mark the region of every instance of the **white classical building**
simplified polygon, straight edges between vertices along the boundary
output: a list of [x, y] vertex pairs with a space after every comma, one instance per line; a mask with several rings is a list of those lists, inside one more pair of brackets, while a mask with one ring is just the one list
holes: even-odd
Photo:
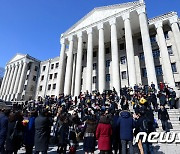
[[10, 60], [7, 64], [5, 70], [5, 74], [2, 83], [0, 91], [0, 99], [7, 100], [5, 101], [18, 100], [30, 100], [35, 98], [36, 87], [37, 83], [37, 78], [39, 70], [39, 65], [40, 61], [28, 55], [18, 54]]
[[91, 92], [96, 89], [102, 92], [107, 89], [111, 89], [114, 87], [119, 93], [120, 87], [127, 86], [133, 86], [140, 83], [146, 85], [153, 83], [157, 86], [158, 82], [163, 81], [173, 88], [180, 83], [180, 41], [179, 20], [176, 12], [172, 12], [147, 20], [146, 7], [143, 1], [135, 1], [137, 2], [132, 2], [96, 8], [89, 13], [64, 33], [62, 34], [61, 39], [60, 66], [57, 94], [61, 93], [70, 94], [74, 96], [79, 95], [80, 91], [87, 91]]
[[[180, 29], [179, 27], [180, 21], [176, 12], [172, 12], [149, 19], [147, 17], [146, 7], [143, 0], [138, 1], [101, 7], [94, 9], [74, 25], [61, 35], [60, 41], [61, 45], [60, 57], [41, 62], [38, 78], [38, 83], [36, 88], [36, 98], [48, 95], [53, 97], [57, 96], [61, 93], [68, 95], [77, 96], [81, 92], [97, 90], [102, 91], [114, 88], [120, 93], [120, 88], [126, 86], [133, 86], [140, 83], [144, 85], [149, 85], [153, 82], [158, 88], [158, 83], [161, 81], [176, 89], [176, 87], [180, 86]], [[20, 81], [24, 79], [21, 75], [11, 77], [13, 73], [10, 69], [14, 70], [14, 64], [8, 63], [5, 74], [0, 93], [1, 98], [10, 100], [15, 97], [16, 98], [21, 97], [23, 89]], [[24, 73], [24, 69], [19, 72], [15, 69], [17, 74]], [[5, 79], [7, 75], [9, 79]]]

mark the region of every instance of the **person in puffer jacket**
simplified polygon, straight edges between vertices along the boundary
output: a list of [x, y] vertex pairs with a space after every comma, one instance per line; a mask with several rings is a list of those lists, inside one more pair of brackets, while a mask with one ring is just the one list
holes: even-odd
[[133, 154], [133, 128], [135, 128], [135, 122], [129, 111], [123, 110], [120, 114], [120, 116], [117, 122], [117, 127], [121, 128], [120, 129], [120, 138], [122, 147], [121, 154], [126, 154], [127, 149], [125, 148], [127, 148], [127, 144], [129, 144], [129, 148], [130, 152], [128, 153]]

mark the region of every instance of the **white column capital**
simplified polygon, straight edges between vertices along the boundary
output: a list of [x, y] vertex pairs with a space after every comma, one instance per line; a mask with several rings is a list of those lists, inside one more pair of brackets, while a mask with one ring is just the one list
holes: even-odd
[[160, 27], [163, 27], [163, 22], [162, 21], [158, 21], [154, 24], [156, 28], [156, 29]]
[[116, 24], [116, 18], [112, 18], [111, 20], [110, 18], [109, 24], [111, 25]]
[[124, 13], [122, 16], [123, 20], [129, 19], [130, 17], [130, 13], [128, 12]]
[[73, 41], [73, 35], [70, 35], [68, 38], [69, 41]]
[[79, 31], [77, 34], [78, 39], [79, 38], [82, 37], [83, 33], [82, 35], [82, 31]]
[[136, 9], [138, 10], [136, 10], [139, 15], [146, 12], [145, 7], [146, 6], [142, 6], [138, 8]]
[[65, 44], [65, 38], [60, 38], [60, 42], [61, 44]]
[[176, 15], [172, 16], [174, 17], [169, 18], [170, 25], [171, 24], [179, 22], [178, 21], [178, 16]]
[[29, 62], [27, 60], [23, 60], [22, 63], [23, 64], [27, 64]]
[[89, 34], [93, 32], [93, 30], [91, 26], [90, 28], [89, 28], [85, 31], [87, 31], [87, 34]]
[[99, 23], [97, 26], [98, 30], [103, 29], [104, 28], [104, 24], [103, 23]]

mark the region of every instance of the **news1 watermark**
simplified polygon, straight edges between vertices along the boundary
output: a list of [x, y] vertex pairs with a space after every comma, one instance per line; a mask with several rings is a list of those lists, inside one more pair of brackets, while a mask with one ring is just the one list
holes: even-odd
[[180, 143], [180, 132], [152, 132], [149, 134], [148, 134], [145, 132], [142, 132], [138, 133], [135, 139], [136, 144], [141, 138], [142, 143], [146, 142], [153, 143]]

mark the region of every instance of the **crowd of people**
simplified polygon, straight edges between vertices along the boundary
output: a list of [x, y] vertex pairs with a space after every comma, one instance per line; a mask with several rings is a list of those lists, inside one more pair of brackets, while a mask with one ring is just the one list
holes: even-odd
[[[149, 133], [155, 131], [158, 126], [157, 121], [154, 117], [155, 111], [158, 115], [158, 119], [160, 119], [162, 123], [162, 127], [164, 131], [168, 131], [168, 125], [169, 115], [164, 105], [168, 105], [171, 109], [175, 108], [176, 100], [176, 91], [160, 82], [159, 92], [153, 83], [149, 86], [136, 85], [133, 87], [127, 87], [121, 88], [120, 95], [119, 97], [115, 89], [105, 91], [101, 94], [97, 91], [90, 93], [87, 91], [74, 98], [71, 95], [65, 96], [61, 93], [58, 98], [54, 99], [47, 96], [46, 98], [40, 98], [36, 101], [27, 102], [20, 104], [14, 104], [12, 109], [0, 109], [0, 153], [3, 154], [16, 154], [21, 147], [24, 146], [27, 154], [32, 154], [34, 150], [36, 154], [41, 153], [46, 154], [49, 147], [49, 145], [57, 145], [57, 153], [64, 154], [67, 152], [71, 154], [75, 154], [79, 143], [83, 141], [83, 149], [86, 154], [90, 153], [93, 154], [97, 144], [101, 154], [109, 154], [114, 153], [125, 154], [129, 151], [130, 154], [134, 154], [134, 145], [133, 140], [139, 132], [145, 132]], [[142, 142], [141, 137], [137, 144], [140, 154], [153, 154], [153, 147], [151, 143], [146, 142]]]

